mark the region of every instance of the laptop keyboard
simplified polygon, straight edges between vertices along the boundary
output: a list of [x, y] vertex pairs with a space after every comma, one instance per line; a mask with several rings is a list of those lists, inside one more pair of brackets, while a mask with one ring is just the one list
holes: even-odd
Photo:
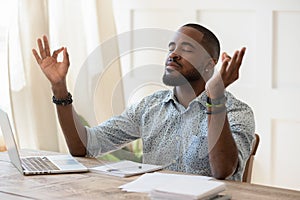
[[48, 158], [44, 157], [28, 157], [26, 158], [22, 158], [22, 165], [26, 170], [33, 171], [46, 171], [55, 170], [59, 170], [59, 168], [52, 163]]

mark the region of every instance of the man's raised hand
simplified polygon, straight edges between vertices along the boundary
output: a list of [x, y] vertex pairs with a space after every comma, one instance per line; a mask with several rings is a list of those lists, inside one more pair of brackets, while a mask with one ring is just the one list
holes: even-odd
[[[33, 54], [36, 60], [43, 72], [49, 80], [52, 86], [64, 84], [62, 85], [65, 85], [67, 72], [70, 64], [69, 59], [68, 53], [66, 48], [62, 47], [58, 49], [53, 52], [52, 57], [51, 54], [48, 40], [49, 39], [45, 36], [44, 35], [42, 39], [38, 38], [37, 41], [38, 46], [39, 50], [39, 54], [36, 49], [32, 49]], [[58, 62], [57, 59], [58, 55], [62, 52], [63, 52], [63, 58], [62, 62]]]
[[210, 98], [218, 98], [222, 96], [223, 96], [225, 88], [227, 87], [234, 82], [239, 78], [239, 71], [246, 49], [244, 46], [240, 51], [236, 51], [233, 56], [232, 59], [225, 51], [222, 55], [222, 65], [220, 71], [215, 74], [210, 78], [206, 84], [206, 90]]

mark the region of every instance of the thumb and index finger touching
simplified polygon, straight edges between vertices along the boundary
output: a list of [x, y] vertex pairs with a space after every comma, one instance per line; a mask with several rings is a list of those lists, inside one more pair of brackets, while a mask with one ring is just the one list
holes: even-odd
[[[33, 54], [38, 64], [41, 65], [42, 62], [45, 58], [50, 57], [51, 57], [51, 54], [48, 39], [46, 35], [43, 35], [43, 43], [42, 41], [39, 37], [37, 40], [38, 48], [39, 48], [39, 52], [38, 54], [37, 50], [33, 48], [32, 51]], [[63, 63], [68, 64], [69, 64], [69, 56], [66, 47], [61, 47], [53, 52], [52, 56], [56, 61], [58, 56], [63, 50]], [[44, 46], [43, 44], [44, 42]]]

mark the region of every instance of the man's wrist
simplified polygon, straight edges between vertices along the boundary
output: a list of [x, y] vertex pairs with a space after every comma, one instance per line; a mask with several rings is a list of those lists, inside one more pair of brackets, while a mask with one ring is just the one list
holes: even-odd
[[225, 111], [226, 111], [226, 103], [227, 99], [225, 95], [223, 93], [223, 95], [213, 99], [208, 96], [210, 95], [207, 95], [206, 108], [207, 109], [206, 114], [216, 114], [221, 113]]
[[225, 89], [212, 89], [206, 88], [206, 93], [207, 97], [208, 97], [212, 99], [218, 99], [224, 96], [225, 94]]
[[72, 96], [68, 91], [67, 97], [66, 97], [62, 99], [58, 99], [57, 97], [53, 96], [52, 98], [52, 102], [57, 105], [64, 106], [68, 106], [66, 105], [72, 104], [73, 101]]
[[225, 104], [227, 99], [225, 95], [223, 94], [224, 95], [217, 97], [219, 98], [212, 98], [207, 95], [207, 105], [210, 106], [216, 106], [220, 105]]
[[66, 85], [67, 84], [55, 84], [57, 85], [52, 85], [52, 91], [54, 96], [58, 99], [63, 99], [67, 97], [68, 95], [68, 91]]

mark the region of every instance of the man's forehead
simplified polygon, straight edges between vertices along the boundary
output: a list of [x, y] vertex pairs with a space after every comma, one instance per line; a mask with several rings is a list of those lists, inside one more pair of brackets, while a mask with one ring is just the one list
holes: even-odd
[[192, 44], [196, 44], [201, 45], [201, 44], [204, 34], [197, 30], [191, 27], [181, 27], [175, 34], [173, 38], [173, 42], [178, 42], [180, 43], [184, 41], [184, 42], [188, 42]]

